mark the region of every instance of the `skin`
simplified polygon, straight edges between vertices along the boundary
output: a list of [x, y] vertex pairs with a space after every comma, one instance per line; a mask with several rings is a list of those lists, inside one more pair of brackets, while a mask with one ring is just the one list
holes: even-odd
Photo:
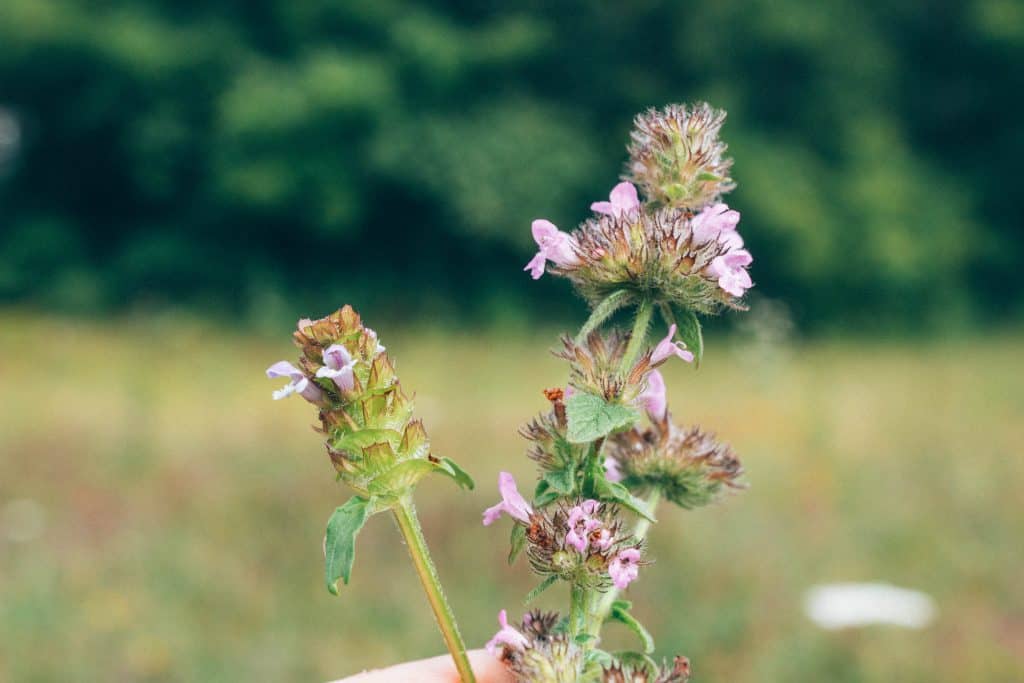
[[[433, 658], [399, 664], [388, 668], [363, 672], [332, 683], [407, 683], [412, 680], [418, 683], [459, 683], [459, 679], [450, 656], [446, 655]], [[483, 650], [475, 650], [467, 653], [479, 683], [512, 683], [512, 678], [498, 660]]]

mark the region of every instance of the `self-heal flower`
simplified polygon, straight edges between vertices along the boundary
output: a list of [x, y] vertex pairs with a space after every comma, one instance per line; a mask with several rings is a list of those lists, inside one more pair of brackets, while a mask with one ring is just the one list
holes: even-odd
[[514, 519], [528, 525], [533, 509], [519, 493], [513, 476], [507, 472], [499, 472], [499, 491], [502, 497], [502, 501], [484, 511], [483, 516], [483, 525], [488, 526], [498, 519], [503, 512]]
[[574, 250], [574, 240], [570, 235], [561, 231], [552, 223], [544, 219], [533, 220], [531, 228], [533, 237], [539, 248], [537, 253], [523, 269], [529, 271], [533, 279], [538, 279], [544, 274], [546, 261], [550, 260], [557, 265], [572, 265], [579, 261]]
[[725, 243], [729, 235], [735, 235], [736, 227], [740, 219], [740, 212], [732, 210], [724, 203], [717, 203], [703, 210], [692, 219], [691, 225], [694, 243], [700, 245], [716, 240]]
[[509, 625], [507, 618], [507, 613], [504, 609], [499, 612], [498, 617], [500, 628], [493, 638], [485, 645], [485, 649], [493, 656], [500, 657], [502, 653], [502, 647], [507, 646], [514, 649], [522, 649], [528, 646], [530, 642], [528, 638], [516, 629]]
[[609, 197], [611, 201], [601, 201], [592, 203], [590, 208], [594, 212], [612, 216], [621, 216], [628, 213], [639, 210], [640, 204], [636, 188], [631, 182], [621, 182], [612, 189]]
[[581, 554], [586, 554], [591, 533], [602, 526], [601, 522], [593, 517], [598, 508], [599, 503], [595, 500], [585, 500], [579, 505], [572, 507], [569, 512], [567, 523], [568, 532], [566, 536], [566, 544], [574, 548]]
[[753, 260], [751, 255], [746, 249], [738, 249], [715, 258], [707, 268], [707, 273], [716, 279], [720, 288], [724, 291], [736, 297], [742, 297], [747, 289], [754, 285], [746, 268]]
[[287, 361], [280, 361], [267, 368], [266, 372], [267, 378], [287, 377], [291, 381], [282, 388], [274, 391], [272, 395], [274, 400], [280, 400], [296, 392], [309, 401], [314, 403], [320, 401], [323, 396], [322, 390], [306, 377], [304, 373]]
[[342, 344], [333, 344], [323, 351], [322, 358], [324, 365], [316, 371], [316, 378], [331, 378], [341, 391], [350, 391], [354, 386], [354, 379], [353, 370], [357, 362]]
[[652, 365], [656, 365], [675, 355], [687, 362], [691, 362], [695, 359], [693, 353], [686, 349], [682, 343], [673, 341], [677, 330], [677, 326], [672, 324], [666, 337], [659, 342], [653, 351], [650, 361]]
[[663, 421], [667, 413], [666, 386], [662, 374], [656, 369], [648, 373], [646, 387], [638, 396], [638, 399], [652, 421]]
[[641, 555], [640, 551], [635, 548], [628, 548], [618, 553], [614, 559], [610, 562], [608, 569], [615, 587], [621, 590], [625, 588], [638, 577], [638, 565]]

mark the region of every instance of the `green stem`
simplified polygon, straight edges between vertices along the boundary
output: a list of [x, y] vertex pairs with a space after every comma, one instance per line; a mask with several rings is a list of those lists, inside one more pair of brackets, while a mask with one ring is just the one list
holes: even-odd
[[[612, 586], [602, 597], [595, 611], [591, 616], [590, 626], [596, 634], [607, 618], [612, 606], [619, 594], [620, 590]], [[639, 517], [632, 533], [633, 537], [639, 542], [645, 540], [651, 526], [651, 521], [644, 517]], [[647, 511], [653, 517], [661, 497], [660, 489], [654, 488], [647, 500]]]
[[577, 345], [582, 344], [586, 341], [586, 337], [616, 311], [627, 303], [631, 294], [626, 290], [617, 290], [608, 296], [595, 307], [587, 320], [576, 336], [575, 341]]
[[466, 653], [466, 648], [458, 629], [453, 612], [445, 597], [417, 517], [414, 504], [410, 498], [403, 498], [393, 510], [397, 524], [405, 540], [416, 571], [420, 579], [447, 647], [451, 654], [462, 683], [475, 683], [475, 677]]
[[629, 341], [621, 362], [619, 370], [620, 375], [625, 375], [633, 365], [646, 340], [648, 329], [653, 313], [653, 303], [645, 297], [640, 302], [637, 308], [636, 315]]

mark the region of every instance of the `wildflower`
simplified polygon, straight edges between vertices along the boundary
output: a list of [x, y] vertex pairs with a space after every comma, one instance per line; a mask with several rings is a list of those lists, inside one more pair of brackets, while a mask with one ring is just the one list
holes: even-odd
[[706, 208], [694, 217], [691, 222], [694, 243], [703, 244], [716, 240], [725, 243], [731, 234], [737, 236], [736, 227], [740, 219], [740, 212], [730, 209], [725, 203], [718, 203]]
[[714, 109], [704, 102], [688, 108], [684, 105], [671, 105], [662, 110], [652, 109], [636, 117], [629, 147], [630, 161], [627, 171], [630, 179], [640, 186], [650, 201], [675, 208], [698, 209], [714, 202], [719, 197], [735, 188], [735, 184], [729, 176], [732, 160], [723, 156], [728, 147], [717, 138], [726, 115], [724, 111]]
[[563, 348], [554, 354], [570, 363], [570, 384], [577, 390], [603, 397], [607, 401], [620, 401], [627, 403], [635, 400], [641, 391], [643, 377], [650, 369], [652, 361], [644, 354], [623, 374], [620, 369], [629, 339], [627, 335], [616, 329], [607, 333], [593, 332], [580, 344], [567, 335], [562, 338]]
[[502, 497], [502, 501], [484, 511], [483, 516], [483, 525], [488, 526], [498, 519], [503, 512], [516, 520], [525, 524], [529, 524], [533, 509], [519, 493], [513, 476], [507, 472], [499, 472], [499, 491]]
[[[673, 339], [676, 333], [677, 326], [672, 324], [666, 337], [660, 341], [652, 352], [650, 361], [653, 366], [663, 362], [674, 355], [687, 362], [691, 362], [695, 359], [693, 353], [686, 349], [682, 342], [674, 342]], [[664, 388], [662, 381], [662, 389]]]
[[631, 182], [621, 182], [614, 187], [610, 194], [610, 200], [591, 203], [591, 211], [612, 216], [619, 216], [639, 210], [640, 204], [636, 188]]
[[282, 360], [269, 367], [266, 371], [267, 378], [288, 377], [290, 381], [282, 388], [274, 391], [272, 395], [274, 400], [280, 400], [294, 393], [298, 393], [308, 401], [316, 403], [323, 399], [323, 391], [318, 387], [300, 370], [290, 363]]
[[635, 548], [628, 548], [619, 552], [611, 562], [608, 568], [609, 573], [616, 588], [620, 589], [624, 589], [637, 578], [641, 554], [639, 550]]
[[610, 482], [617, 483], [622, 481], [623, 477], [618, 460], [610, 455], [604, 458], [603, 466], [606, 479]]
[[515, 649], [525, 649], [530, 643], [529, 639], [516, 629], [509, 625], [506, 610], [502, 609], [498, 614], [498, 618], [500, 629], [490, 641], [486, 644], [485, 649], [493, 656], [497, 657], [501, 655], [503, 646]]
[[581, 554], [586, 554], [591, 533], [602, 526], [601, 522], [593, 517], [599, 504], [596, 500], [588, 499], [570, 509], [566, 525], [568, 530], [565, 540], [566, 544], [576, 549]]
[[687, 683], [691, 674], [690, 662], [686, 657], [675, 656], [671, 670], [664, 661], [660, 667], [653, 667], [649, 664], [628, 666], [621, 663], [616, 663], [603, 669], [600, 683]]
[[651, 420], [658, 422], [664, 420], [667, 414], [666, 386], [662, 374], [656, 368], [648, 374], [646, 388], [638, 395], [638, 400], [644, 408]]
[[[506, 665], [512, 675], [512, 680], [522, 683], [554, 683], [560, 681], [581, 681], [585, 653], [575, 643], [571, 642], [566, 633], [558, 626], [562, 619], [554, 612], [544, 613], [535, 610], [524, 615], [520, 632], [503, 622], [499, 636], [503, 634], [513, 641], [508, 643], [505, 637], [499, 640], [497, 635], [488, 645], [488, 651]], [[515, 637], [513, 633], [524, 636], [526, 643]]]
[[354, 386], [354, 378], [353, 369], [357, 362], [342, 344], [333, 344], [323, 351], [322, 358], [325, 367], [319, 368], [316, 373], [316, 377], [323, 377], [332, 379], [338, 388], [343, 391], [351, 391]]
[[567, 266], [576, 263], [578, 259], [574, 251], [575, 242], [570, 235], [561, 231], [552, 223], [544, 219], [533, 220], [531, 228], [533, 237], [539, 248], [537, 253], [523, 269], [529, 271], [533, 279], [539, 279], [545, 271], [546, 261], [550, 260], [558, 266]]
[[746, 268], [753, 260], [749, 252], [743, 248], [716, 257], [707, 268], [707, 274], [716, 279], [719, 286], [722, 290], [736, 297], [742, 297], [747, 289], [754, 285]]

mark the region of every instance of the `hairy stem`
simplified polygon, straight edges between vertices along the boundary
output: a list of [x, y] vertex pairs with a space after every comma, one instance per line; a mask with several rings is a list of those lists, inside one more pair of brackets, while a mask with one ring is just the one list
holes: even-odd
[[406, 542], [408, 550], [448, 649], [451, 654], [462, 683], [475, 683], [475, 677], [466, 653], [466, 648], [460, 633], [452, 610], [443, 592], [437, 572], [431, 557], [411, 498], [402, 499], [393, 510], [397, 524]]
[[653, 303], [646, 298], [640, 301], [636, 311], [636, 315], [628, 344], [622, 359], [619, 370], [620, 375], [625, 375], [629, 370], [635, 361], [646, 341], [647, 335], [653, 312]]
[[[620, 593], [619, 589], [612, 587], [601, 598], [595, 610], [590, 616], [589, 623], [593, 633], [597, 634], [610, 613], [612, 605]], [[638, 541], [645, 540], [652, 523], [644, 517], [639, 517], [632, 533], [633, 537]], [[661, 489], [655, 488], [651, 492], [646, 502], [648, 514], [653, 517], [661, 497]]]
[[629, 301], [630, 295], [627, 290], [618, 290], [609, 295], [594, 308], [590, 316], [578, 333], [575, 340], [577, 344], [581, 344], [585, 342], [587, 336], [598, 327], [610, 316]]

